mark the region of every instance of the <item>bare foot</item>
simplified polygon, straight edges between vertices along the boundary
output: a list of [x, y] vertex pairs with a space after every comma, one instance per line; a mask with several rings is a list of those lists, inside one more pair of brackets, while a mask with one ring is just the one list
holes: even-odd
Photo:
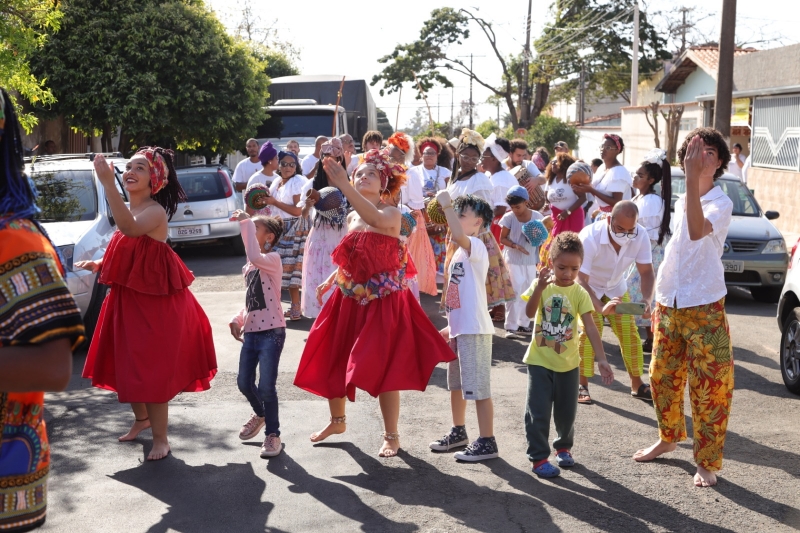
[[[384, 442], [380, 450], [378, 456], [386, 458], [391, 457], [395, 457], [400, 449], [399, 435], [395, 434], [390, 434], [384, 436]], [[393, 436], [393, 438], [389, 438], [389, 436]]]
[[136, 419], [129, 432], [122, 436], [117, 439], [121, 442], [134, 441], [141, 431], [151, 428], [151, 424], [149, 418], [140, 421]]
[[664, 453], [672, 452], [676, 449], [677, 445], [676, 443], [670, 443], [659, 440], [653, 445], [645, 449], [640, 449], [634, 454], [633, 459], [638, 462], [644, 462], [651, 461], [658, 457]]
[[694, 485], [698, 487], [709, 487], [717, 485], [717, 478], [714, 472], [709, 471], [706, 469], [698, 465], [697, 472], [694, 476]]
[[324, 440], [331, 435], [344, 433], [346, 430], [346, 422], [339, 422], [331, 421], [322, 431], [311, 434], [310, 439], [313, 443], [320, 442]]
[[147, 461], [153, 461], [160, 460], [166, 457], [170, 452], [170, 447], [166, 439], [162, 440], [158, 440], [154, 439], [152, 448], [150, 452], [147, 457]]

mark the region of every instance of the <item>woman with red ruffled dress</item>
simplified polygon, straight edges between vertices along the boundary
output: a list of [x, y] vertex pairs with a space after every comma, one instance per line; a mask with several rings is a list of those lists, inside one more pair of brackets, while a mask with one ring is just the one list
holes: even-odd
[[116, 191], [113, 167], [100, 155], [94, 156], [95, 171], [106, 192], [107, 201], [118, 227], [101, 261], [79, 261], [75, 266], [100, 273], [99, 281], [112, 287], [102, 307], [82, 375], [96, 387], [116, 392], [120, 402], [131, 404], [135, 419], [130, 431], [118, 440], [131, 442], [145, 429], [152, 428], [153, 444], [147, 460], [162, 460], [170, 451], [167, 435], [168, 403], [177, 393], [209, 390], [217, 366], [210, 324], [204, 312], [188, 288], [194, 277], [167, 243], [168, 222], [185, 195], [174, 169], [172, 151], [156, 147], [143, 147], [131, 158], [123, 175], [124, 186], [130, 198], [130, 210]]
[[294, 382], [297, 387], [329, 399], [330, 423], [321, 431], [311, 435], [311, 442], [319, 442], [334, 434], [342, 434], [346, 428], [345, 408], [347, 399], [354, 401], [356, 387], [378, 397], [384, 422], [383, 444], [378, 455], [382, 457], [394, 457], [400, 448], [398, 429], [400, 390], [424, 390], [437, 363], [455, 360], [455, 355], [433, 325], [408, 288], [407, 279], [416, 272], [405, 245], [400, 239], [401, 212], [388, 203], [406, 179], [403, 166], [393, 163], [387, 151], [370, 150], [356, 171], [352, 186], [344, 169], [331, 158], [325, 159], [324, 168], [330, 184], [340, 189], [354, 209], [348, 216], [348, 232], [331, 256], [338, 269], [317, 289], [318, 297], [336, 286], [310, 331]]

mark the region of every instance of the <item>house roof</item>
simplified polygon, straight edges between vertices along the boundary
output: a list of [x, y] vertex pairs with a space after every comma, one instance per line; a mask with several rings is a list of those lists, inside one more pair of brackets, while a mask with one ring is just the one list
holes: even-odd
[[734, 64], [734, 78], [733, 82], [734, 92], [743, 92], [800, 85], [800, 44], [787, 46], [761, 51], [757, 53], [736, 57]]
[[[716, 80], [719, 61], [719, 50], [717, 46], [694, 46], [686, 50], [669, 70], [655, 88], [656, 92], [673, 93], [684, 83], [687, 78], [699, 68]], [[757, 52], [752, 48], [737, 48], [734, 53], [735, 58]]]

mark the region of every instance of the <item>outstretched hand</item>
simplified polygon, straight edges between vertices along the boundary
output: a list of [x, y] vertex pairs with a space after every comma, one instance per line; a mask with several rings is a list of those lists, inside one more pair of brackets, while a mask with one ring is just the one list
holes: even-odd
[[709, 149], [701, 137], [697, 134], [689, 143], [686, 152], [684, 163], [685, 175], [687, 182], [698, 180], [702, 174], [710, 173], [713, 174], [719, 166], [719, 159], [715, 152]]
[[229, 221], [241, 221], [250, 218], [250, 217], [245, 211], [239, 210], [235, 210], [237, 211], [234, 211]]
[[79, 261], [74, 263], [72, 267], [79, 269], [88, 270], [94, 273], [98, 272], [100, 268], [100, 261], [95, 261], [87, 260], [85, 261]]
[[452, 206], [452, 199], [450, 193], [445, 189], [441, 189], [436, 195], [436, 199], [439, 203], [442, 209]]
[[341, 189], [344, 185], [348, 183], [348, 178], [346, 170], [342, 166], [334, 157], [327, 157], [323, 160], [322, 164], [328, 178], [329, 184]]
[[112, 163], [107, 162], [102, 154], [96, 154], [93, 161], [93, 165], [98, 178], [104, 186], [114, 186], [115, 171]]

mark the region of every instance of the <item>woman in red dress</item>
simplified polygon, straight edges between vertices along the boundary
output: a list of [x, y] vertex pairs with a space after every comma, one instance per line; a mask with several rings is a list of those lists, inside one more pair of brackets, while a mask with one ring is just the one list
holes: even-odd
[[113, 167], [100, 155], [95, 156], [94, 165], [96, 173], [105, 190], [109, 206], [118, 227], [102, 260], [79, 262], [74, 266], [100, 272], [100, 282], [112, 286], [103, 304], [82, 376], [91, 379], [93, 386], [116, 392], [120, 402], [131, 404], [135, 419], [131, 429], [120, 441], [133, 441], [141, 431], [152, 427], [153, 446], [146, 459], [157, 460], [166, 457], [170, 450], [167, 437], [168, 401], [180, 392], [195, 392], [208, 390], [217, 368], [210, 324], [204, 312], [188, 288], [194, 277], [167, 243], [168, 221], [185, 195], [174, 170], [172, 150], [145, 146], [129, 160], [123, 176], [124, 186], [130, 198], [130, 211], [116, 191]]
[[345, 431], [345, 407], [347, 398], [354, 402], [356, 387], [378, 397], [384, 421], [383, 445], [378, 454], [382, 457], [394, 457], [401, 446], [397, 430], [400, 402], [399, 390], [425, 390], [435, 365], [455, 359], [455, 355], [440, 335], [407, 287], [406, 278], [416, 273], [405, 246], [400, 239], [401, 211], [383, 201], [396, 193], [405, 180], [405, 167], [393, 163], [386, 151], [370, 150], [354, 174], [354, 185], [349, 184], [345, 170], [330, 158], [325, 160], [324, 169], [331, 185], [340, 189], [354, 209], [348, 217], [348, 233], [331, 255], [338, 270], [316, 290], [319, 298], [336, 283], [336, 288], [311, 328], [294, 383], [298, 387], [329, 399], [330, 422], [323, 430], [310, 436], [314, 443]]

